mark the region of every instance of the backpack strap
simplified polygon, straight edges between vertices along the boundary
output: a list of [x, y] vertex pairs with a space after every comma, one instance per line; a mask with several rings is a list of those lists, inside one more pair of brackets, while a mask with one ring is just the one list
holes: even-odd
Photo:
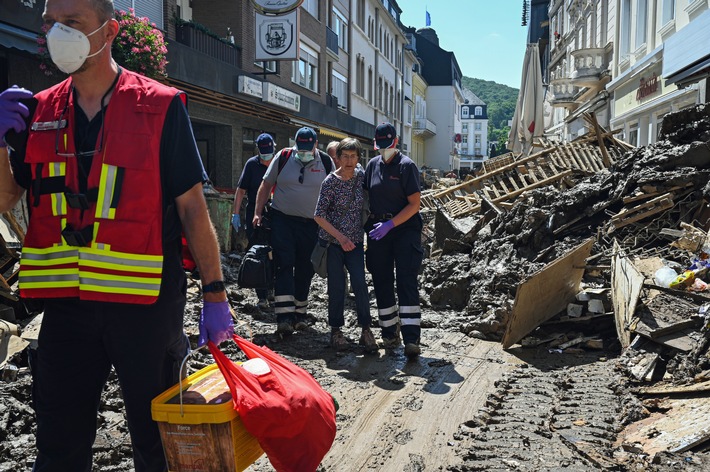
[[286, 148], [281, 151], [281, 152], [279, 156], [278, 169], [277, 177], [278, 177], [291, 156], [293, 149], [291, 148]]

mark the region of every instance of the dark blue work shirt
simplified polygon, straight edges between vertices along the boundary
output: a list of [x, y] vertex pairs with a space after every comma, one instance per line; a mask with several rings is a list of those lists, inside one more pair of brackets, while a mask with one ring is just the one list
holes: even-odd
[[259, 187], [268, 168], [268, 165], [263, 165], [260, 161], [260, 157], [256, 155], [247, 160], [239, 180], [237, 187], [246, 191], [247, 201], [247, 208], [246, 206], [247, 215], [253, 215], [254, 213], [257, 194]]
[[408, 157], [399, 152], [387, 165], [380, 154], [369, 161], [365, 171], [365, 187], [369, 192], [370, 209], [373, 215], [389, 214], [396, 215], [408, 204], [408, 197], [420, 192], [419, 171], [415, 163]]

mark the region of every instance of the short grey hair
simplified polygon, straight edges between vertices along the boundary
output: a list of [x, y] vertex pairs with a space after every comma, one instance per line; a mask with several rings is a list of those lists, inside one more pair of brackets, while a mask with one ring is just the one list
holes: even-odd
[[337, 157], [340, 157], [343, 151], [355, 150], [357, 152], [357, 156], [361, 158], [362, 152], [362, 147], [360, 143], [357, 139], [353, 138], [345, 138], [339, 142], [337, 146], [336, 153]]
[[98, 16], [101, 21], [106, 21], [114, 17], [114, 11], [115, 9], [113, 0], [89, 0], [90, 5], [96, 12]]

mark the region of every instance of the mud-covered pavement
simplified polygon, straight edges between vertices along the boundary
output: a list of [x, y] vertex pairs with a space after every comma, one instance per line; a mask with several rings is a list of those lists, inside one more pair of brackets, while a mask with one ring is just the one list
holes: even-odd
[[[477, 339], [464, 333], [467, 321], [460, 311], [423, 309], [423, 354], [417, 361], [408, 362], [401, 349], [369, 355], [356, 345], [358, 329], [354, 324], [353, 301], [348, 300], [346, 334], [354, 341], [351, 349], [336, 353], [328, 346], [329, 332], [326, 322], [326, 281], [315, 277], [309, 310], [314, 322], [308, 330], [283, 340], [275, 334], [275, 315], [256, 308], [254, 293], [231, 285], [228, 293], [240, 320], [238, 332], [268, 346], [305, 368], [338, 400], [337, 436], [319, 471], [437, 471], [511, 470], [528, 471], [551, 470], [650, 470], [642, 458], [623, 457], [621, 466], [615, 462], [614, 440], [621, 421], [639, 415], [640, 405], [620, 387], [624, 385], [614, 368], [615, 350], [565, 353], [517, 347], [503, 352], [499, 343]], [[34, 426], [30, 400], [30, 376], [26, 365], [22, 366], [16, 381], [0, 383], [0, 472], [30, 470], [34, 455]], [[95, 471], [130, 471], [132, 466], [129, 438], [121, 412], [123, 407], [115, 381], [112, 377], [104, 396], [95, 449]], [[666, 458], [654, 470], [708, 470], [710, 463], [706, 455], [685, 454]], [[200, 307], [197, 282], [190, 282], [186, 329], [194, 346], [197, 338], [197, 315]], [[213, 361], [202, 350], [194, 355], [189, 368], [196, 370]], [[234, 282], [236, 259], [223, 258], [228, 281]], [[264, 456], [248, 470], [261, 472], [274, 470]], [[234, 346], [222, 345], [234, 360], [241, 358]]]

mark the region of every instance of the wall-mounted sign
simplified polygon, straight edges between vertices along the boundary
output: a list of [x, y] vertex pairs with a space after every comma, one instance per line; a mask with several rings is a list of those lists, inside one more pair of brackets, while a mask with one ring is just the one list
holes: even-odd
[[258, 80], [254, 79], [250, 77], [242, 75], [238, 77], [238, 92], [255, 97], [261, 99], [263, 96], [263, 91], [262, 82]]
[[256, 14], [255, 40], [256, 44], [255, 61], [289, 60], [299, 60], [299, 10], [284, 15], [271, 16]]
[[252, 0], [252, 3], [257, 10], [263, 13], [279, 14], [283, 13], [287, 13], [299, 7], [304, 0]]
[[655, 72], [649, 77], [641, 77], [638, 89], [636, 95], [636, 100], [640, 101], [658, 91], [659, 87], [659, 79]]
[[263, 82], [263, 95], [262, 100], [265, 102], [280, 106], [295, 111], [300, 111], [300, 95], [299, 95], [288, 90], [268, 82]]

